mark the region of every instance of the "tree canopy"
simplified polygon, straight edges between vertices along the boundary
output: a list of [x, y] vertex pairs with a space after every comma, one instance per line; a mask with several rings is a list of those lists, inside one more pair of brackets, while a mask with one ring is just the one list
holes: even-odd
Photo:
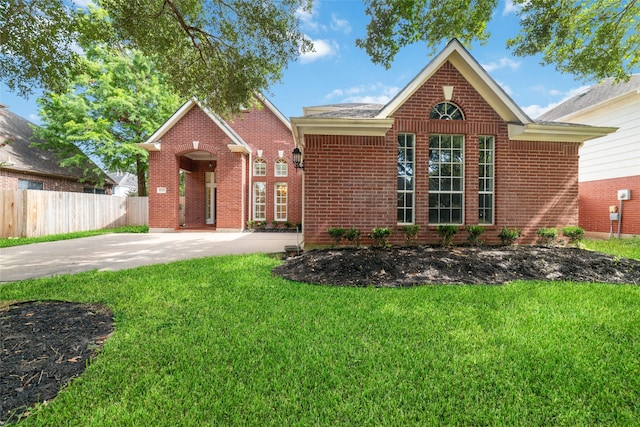
[[[164, 75], [155, 71], [152, 62], [139, 51], [128, 48], [98, 45], [85, 49], [86, 58], [82, 65], [83, 72], [74, 77], [64, 91], [47, 92], [39, 99], [42, 127], [34, 127], [34, 135], [43, 142], [36, 144], [59, 153], [62, 165], [86, 167], [85, 154], [102, 164], [106, 170], [136, 173], [138, 177], [138, 196], [146, 195], [147, 152], [136, 145], [145, 141], [179, 106], [180, 100], [167, 83]], [[85, 170], [86, 176], [99, 176], [99, 170]]]
[[311, 8], [308, 0], [249, 1], [241, 0], [97, 0], [98, 6], [105, 11], [107, 20], [96, 20], [88, 8], [71, 8], [65, 0], [5, 0], [0, 5], [0, 77], [10, 88], [24, 95], [29, 94], [34, 85], [50, 91], [62, 91], [70, 77], [82, 72], [81, 50], [77, 46], [93, 43], [120, 44], [139, 51], [153, 60], [159, 71], [167, 75], [169, 84], [183, 99], [195, 96], [219, 114], [233, 113], [250, 104], [255, 93], [264, 91], [274, 82], [279, 80], [286, 65], [301, 53], [311, 49], [311, 42], [299, 31], [296, 10]]
[[[518, 56], [540, 55], [544, 64], [553, 64], [561, 72], [570, 73], [584, 79], [613, 77], [617, 80], [626, 79], [640, 63], [640, 0], [513, 0], [521, 25], [520, 32], [507, 41], [507, 46]], [[389, 67], [398, 51], [405, 46], [422, 40], [432, 52], [443, 42], [455, 37], [467, 45], [478, 39], [483, 44], [491, 36], [486, 28], [498, 5], [498, 0], [473, 0], [469, 1], [453, 0], [364, 0], [367, 5], [366, 12], [371, 18], [367, 28], [366, 38], [356, 40], [356, 44], [369, 54], [373, 62]]]

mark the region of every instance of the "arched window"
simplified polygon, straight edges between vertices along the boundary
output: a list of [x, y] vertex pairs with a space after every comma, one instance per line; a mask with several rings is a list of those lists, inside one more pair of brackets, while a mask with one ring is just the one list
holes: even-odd
[[288, 175], [288, 167], [287, 160], [283, 158], [278, 158], [275, 163], [275, 176], [278, 177], [283, 177]]
[[253, 171], [253, 175], [256, 176], [266, 176], [266, 161], [262, 158], [258, 158], [254, 160]]
[[446, 101], [438, 104], [433, 108], [430, 114], [430, 119], [453, 120], [464, 120], [464, 115], [461, 109], [456, 105], [450, 102]]

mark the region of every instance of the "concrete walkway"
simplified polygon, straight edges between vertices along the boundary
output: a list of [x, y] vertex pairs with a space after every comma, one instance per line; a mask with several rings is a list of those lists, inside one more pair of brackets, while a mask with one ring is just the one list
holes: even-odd
[[147, 265], [167, 263], [179, 260], [231, 254], [264, 253], [284, 252], [285, 245], [297, 245], [297, 233], [236, 233], [214, 232], [180, 232], [178, 233], [161, 233], [139, 234], [119, 233], [76, 239], [27, 245], [0, 249], [0, 282], [7, 282], [94, 270], [102, 271], [127, 269]]

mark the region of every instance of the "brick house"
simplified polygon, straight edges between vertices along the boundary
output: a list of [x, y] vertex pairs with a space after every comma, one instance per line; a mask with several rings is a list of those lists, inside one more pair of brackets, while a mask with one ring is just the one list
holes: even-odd
[[[522, 243], [534, 242], [539, 227], [559, 227], [578, 224], [578, 149], [584, 141], [614, 132], [615, 128], [558, 123], [534, 122], [522, 111], [455, 38], [403, 89], [386, 105], [346, 104], [304, 108], [304, 116], [291, 119], [295, 140], [303, 155], [304, 168], [303, 189], [303, 216], [305, 247], [331, 244], [328, 227], [358, 228], [364, 237], [375, 227], [389, 227], [393, 232], [390, 242], [399, 244], [404, 242], [403, 226], [420, 225], [419, 243], [437, 243], [436, 226], [442, 224], [463, 226], [481, 224], [488, 229], [482, 238], [488, 243], [497, 243], [501, 227], [520, 228], [524, 231]], [[467, 232], [456, 235], [458, 242], [465, 241]]]
[[[59, 156], [54, 152], [32, 146], [33, 138], [32, 123], [0, 104], [0, 189], [7, 190], [35, 190], [105, 194], [111, 194], [115, 182], [104, 173], [97, 179], [91, 179], [86, 176], [83, 168], [77, 167], [61, 167]], [[95, 168], [95, 164], [87, 157], [87, 168]]]
[[[260, 107], [247, 110], [231, 120], [225, 120], [204, 107], [196, 100], [189, 100], [141, 146], [149, 151], [149, 227], [152, 232], [174, 231], [185, 228], [214, 228], [219, 231], [240, 231], [245, 229], [249, 220], [272, 226], [273, 222], [295, 224], [301, 222], [301, 188], [302, 174], [295, 173], [290, 159], [294, 144], [289, 121], [264, 96], [257, 96]], [[184, 209], [181, 221], [180, 190], [181, 170], [184, 181]]]
[[[616, 83], [612, 79], [608, 79], [571, 98], [540, 116], [540, 120], [554, 120], [573, 123], [588, 123], [593, 125], [618, 127], [618, 131], [600, 138], [588, 141], [580, 148], [579, 173], [579, 225], [592, 235], [608, 236], [610, 232], [617, 233], [619, 225], [621, 235], [640, 235], [640, 74], [634, 74], [628, 81]], [[622, 214], [620, 223], [610, 221], [609, 206], [616, 206]], [[630, 199], [622, 201], [618, 200], [618, 190], [630, 190]]]

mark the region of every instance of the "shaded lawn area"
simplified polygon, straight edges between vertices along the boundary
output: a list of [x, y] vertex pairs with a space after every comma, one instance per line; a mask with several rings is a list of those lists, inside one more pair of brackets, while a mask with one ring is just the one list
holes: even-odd
[[640, 287], [628, 285], [580, 284], [567, 282], [516, 282], [503, 286], [429, 286], [401, 289], [314, 286], [272, 277], [271, 270], [281, 262], [264, 254], [201, 259], [117, 272], [96, 272], [0, 285], [0, 300], [61, 300], [104, 304], [114, 312], [115, 332], [87, 370], [49, 404], [38, 409], [19, 425], [272, 425], [470, 425], [493, 424], [529, 425], [640, 424]]

